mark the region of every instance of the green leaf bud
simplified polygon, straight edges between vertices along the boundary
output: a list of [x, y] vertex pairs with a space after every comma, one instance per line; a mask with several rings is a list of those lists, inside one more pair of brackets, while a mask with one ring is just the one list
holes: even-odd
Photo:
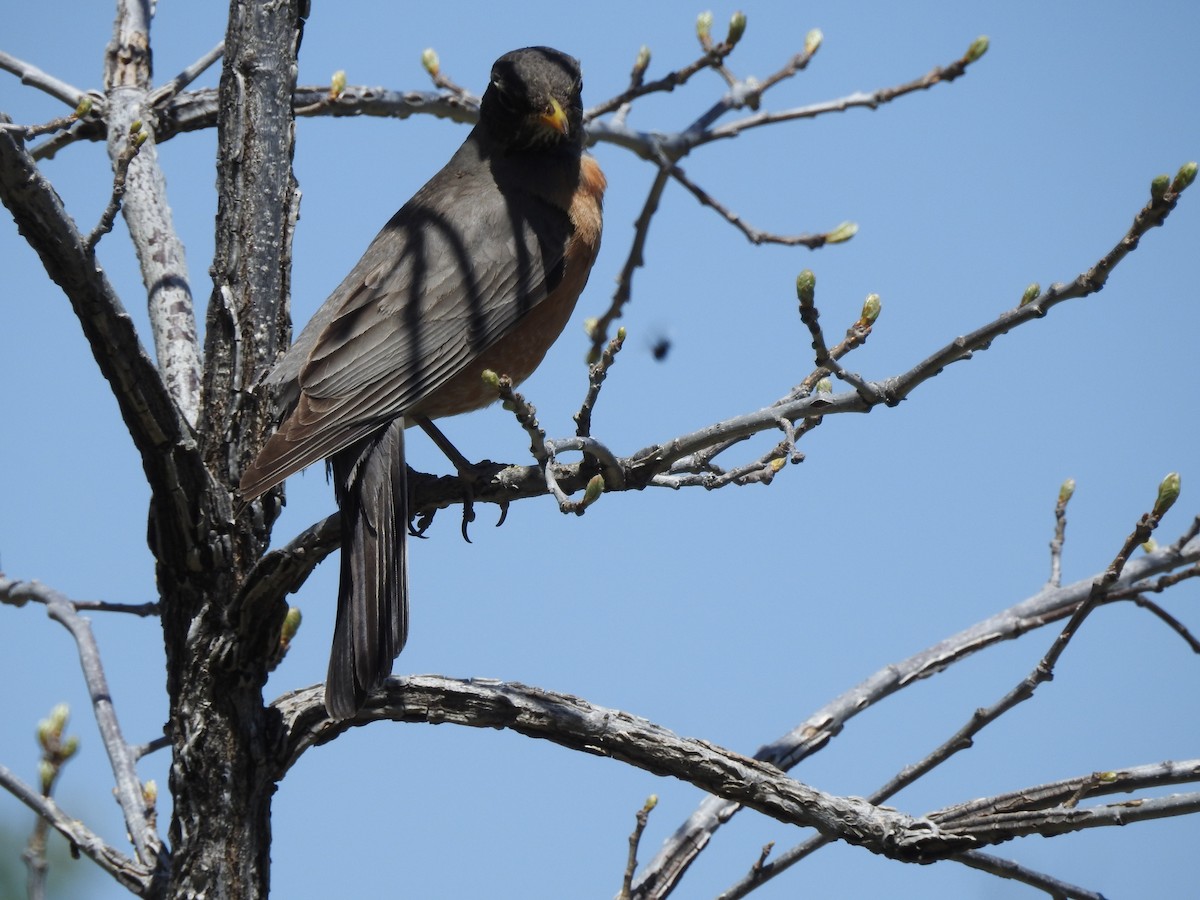
[[989, 39], [985, 36], [980, 36], [974, 40], [968, 49], [964, 60], [969, 64], [978, 61], [987, 51], [989, 47]]
[[605, 488], [603, 476], [598, 474], [590, 479], [585, 489], [582, 506], [586, 508], [599, 499]]
[[1064, 505], [1069, 502], [1072, 497], [1075, 490], [1076, 484], [1074, 478], [1068, 478], [1061, 484], [1058, 496], [1058, 505]]
[[744, 12], [740, 11], [736, 11], [731, 17], [728, 31], [726, 39], [726, 43], [735, 46], [744, 34], [747, 23], [747, 18]]
[[815, 296], [815, 274], [809, 269], [805, 269], [797, 276], [796, 283], [797, 296], [801, 303], [807, 305], [813, 303]]
[[1192, 184], [1196, 178], [1197, 174], [1197, 162], [1192, 161], [1183, 165], [1175, 177], [1171, 187], [1173, 191], [1177, 193], [1182, 191]]
[[1181, 480], [1178, 472], [1173, 472], [1165, 476], [1159, 486], [1158, 494], [1153, 511], [1154, 515], [1160, 517], [1164, 515], [1178, 499], [1181, 489]]
[[421, 59], [422, 65], [430, 76], [437, 77], [440, 72], [440, 60], [438, 55], [433, 48], [427, 48], [422, 52]]
[[831, 244], [836, 244], [848, 241], [857, 233], [858, 227], [856, 223], [847, 221], [842, 223], [826, 235], [826, 243]]
[[879, 294], [875, 293], [871, 293], [865, 299], [863, 305], [860, 319], [860, 323], [864, 325], [873, 325], [877, 319], [881, 311], [881, 302]]

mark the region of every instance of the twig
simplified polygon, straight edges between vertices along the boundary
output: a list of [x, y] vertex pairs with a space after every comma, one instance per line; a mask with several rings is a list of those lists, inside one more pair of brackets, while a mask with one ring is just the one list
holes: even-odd
[[665, 186], [670, 176], [669, 167], [660, 167], [649, 190], [641, 212], [635, 223], [634, 237], [630, 249], [618, 280], [618, 286], [608, 309], [597, 319], [591, 331], [592, 346], [591, 353], [598, 356], [608, 338], [608, 330], [614, 320], [622, 315], [623, 308], [632, 296], [632, 282], [634, 271], [644, 265], [644, 249], [650, 225], [658, 207]]
[[[297, 115], [342, 117], [365, 116], [404, 119], [421, 113], [472, 125], [478, 118], [478, 103], [451, 94], [422, 91], [394, 91], [382, 87], [348, 86], [334, 98], [330, 98], [330, 86], [298, 86], [293, 93], [293, 106]], [[156, 109], [155, 142], [160, 144], [178, 135], [216, 127], [218, 112], [218, 89], [206, 88], [178, 94]], [[58, 135], [33, 148], [31, 152], [37, 160], [51, 158], [64, 147], [81, 140], [97, 141], [105, 139], [107, 132], [103, 122], [89, 120], [70, 132]]]
[[[871, 294], [866, 299], [860, 318], [847, 329], [846, 336], [828, 353], [831, 359], [838, 360], [865, 343], [880, 312], [879, 295]], [[715, 442], [693, 454], [673, 463], [669, 470], [672, 475], [688, 472], [702, 473], [713, 469], [712, 460], [746, 438], [739, 437]], [[833, 373], [827, 368], [817, 367], [785, 397], [771, 405], [776, 407], [809, 397], [821, 381]], [[796, 442], [806, 434], [820, 425], [823, 419], [819, 414], [804, 419], [793, 427], [792, 439], [793, 454]], [[793, 462], [802, 461], [794, 457]]]
[[584, 400], [573, 418], [577, 425], [576, 434], [581, 437], [591, 436], [592, 415], [599, 393], [608, 373], [623, 345], [625, 338], [625, 329], [621, 327], [600, 355], [599, 359], [589, 366], [589, 388]]
[[23, 141], [46, 134], [68, 130], [83, 120], [85, 116], [90, 114], [92, 107], [92, 98], [87, 96], [71, 114], [55, 118], [45, 123], [39, 125], [25, 126], [9, 123], [0, 123], [0, 130], [20, 135]]
[[[830, 113], [841, 112], [854, 108], [865, 108], [873, 110], [898, 98], [917, 91], [926, 90], [940, 83], [948, 83], [965, 74], [968, 66], [979, 58], [970, 52], [946, 67], [936, 67], [924, 76], [894, 87], [883, 88], [870, 92], [858, 92], [838, 99], [777, 112], [761, 112], [710, 130], [688, 135], [688, 149], [717, 140], [732, 138], [747, 130], [780, 122], [812, 118]], [[672, 144], [667, 144], [673, 153], [678, 149]]]
[[829, 234], [806, 234], [786, 236], [760, 230], [748, 224], [738, 215], [693, 182], [677, 164], [670, 167], [670, 175], [696, 197], [701, 204], [712, 209], [740, 231], [755, 245], [774, 244], [789, 246], [804, 246], [810, 249], [815, 249], [827, 244]]
[[18, 582], [0, 575], [0, 599], [14, 598], [39, 602], [46, 606], [49, 617], [63, 625], [74, 638], [99, 731], [114, 774], [116, 795], [124, 816], [128, 832], [142, 864], [148, 867], [155, 867], [161, 851], [160, 839], [147, 822], [141, 784], [135, 768], [136, 759], [122, 735], [94, 636], [87, 619], [79, 615], [70, 599], [57, 591], [37, 582]]
[[618, 896], [620, 900], [629, 900], [633, 877], [637, 866], [637, 853], [641, 838], [647, 825], [649, 814], [657, 804], [657, 795], [651, 795], [636, 815], [635, 827], [629, 838], [629, 849], [626, 866], [623, 876], [622, 887]]
[[[606, 489], [620, 490], [625, 487], [620, 462], [608, 447], [591, 437], [576, 437], [544, 442], [547, 458], [539, 466], [547, 492], [556, 499], [562, 512], [582, 515], [590, 505], [596, 501]], [[582, 452], [585, 456], [585, 464], [590, 467], [598, 463], [602, 472], [591, 477], [584, 486], [583, 496], [576, 501], [562, 488], [556, 469], [560, 468], [556, 463], [556, 455], [562, 452]], [[595, 462], [589, 462], [586, 457], [592, 457]]]
[[[954, 832], [991, 844], [1009, 840], [1015, 837], [1036, 834], [1047, 837], [1091, 828], [1122, 825], [1161, 818], [1200, 813], [1200, 792], [1157, 797], [1138, 798], [1127, 801], [1088, 807], [1071, 808], [1062, 806], [1047, 810], [983, 813], [976, 817], [956, 820]], [[933, 813], [930, 818], [937, 820], [939, 814]]]
[[1055, 665], [1085, 619], [1105, 598], [1109, 590], [1120, 578], [1132, 550], [1149, 537], [1165, 510], [1159, 511], [1144, 515], [1103, 574], [1093, 579], [1086, 599], [1077, 605], [1053, 644], [1032, 671], [1001, 698], [989, 707], [976, 709], [967, 723], [918, 763], [907, 767], [879, 790], [880, 800], [886, 799], [916, 781], [960, 751], [971, 747], [975, 738], [982, 730], [1018, 705], [1030, 699], [1041, 684], [1052, 679]]
[[786, 434], [785, 439], [757, 459], [743, 464], [726, 471], [707, 462], [704, 470], [691, 473], [677, 473], [674, 466], [671, 474], [657, 475], [649, 482], [654, 486], [676, 489], [698, 486], [712, 491], [732, 483], [741, 486], [752, 484], [769, 484], [790, 458], [793, 463], [803, 462], [804, 455], [795, 448], [796, 430], [787, 420], [780, 420], [779, 424]]
[[130, 131], [125, 147], [114, 160], [114, 173], [113, 188], [107, 205], [96, 226], [85, 240], [84, 245], [87, 253], [94, 253], [96, 245], [101, 237], [111, 231], [126, 190], [126, 180], [129, 167], [148, 135], [141, 130], [140, 123], [136, 123], [139, 128]]
[[977, 799], [941, 810], [937, 814], [940, 821], [955, 822], [997, 811], [1008, 812], [1044, 810], [1059, 806], [1074, 808], [1083, 797], [1095, 797], [1175, 785], [1200, 782], [1200, 759], [1194, 758], [1180, 761], [1169, 761], [1115, 770], [1096, 772], [1022, 789], [991, 797]]
[[[782, 81], [792, 77], [805, 69], [820, 48], [823, 38], [820, 30], [812, 30], [806, 35], [804, 49], [795, 55], [788, 62], [775, 72], [763, 79], [757, 87], [755, 96], [760, 99], [762, 94]], [[757, 100], [747, 104], [756, 108]]]
[[139, 896], [146, 896], [152, 882], [152, 871], [111, 847], [76, 818], [63, 813], [52, 799], [44, 797], [22, 781], [4, 765], [0, 763], [0, 785], [36, 814], [46, 821], [68, 840], [72, 847], [76, 847], [127, 888]]
[[170, 748], [171, 742], [169, 737], [163, 736], [143, 744], [130, 746], [130, 751], [133, 756], [138, 759], [157, 751]]
[[770, 407], [719, 422], [662, 444], [652, 445], [632, 454], [633, 469], [648, 469], [652, 475], [669, 470], [673, 464], [724, 441], [736, 441], [774, 427], [781, 415], [793, 421], [832, 414], [865, 412], [880, 404], [895, 407], [922, 384], [939, 375], [949, 365], [970, 358], [977, 351], [990, 347], [996, 339], [1020, 326], [1045, 316], [1050, 309], [1067, 300], [1085, 297], [1100, 290], [1115, 267], [1136, 248], [1141, 237], [1150, 229], [1163, 223], [1190, 182], [1182, 177], [1184, 169], [1194, 173], [1194, 166], [1188, 163], [1169, 190], [1156, 196], [1137, 214], [1132, 225], [1115, 246], [1090, 269], [1080, 275], [1070, 284], [1055, 284], [1034, 300], [1000, 314], [995, 320], [948, 343], [905, 373], [882, 381], [865, 382], [853, 392], [815, 398], [811, 396], [788, 399]]
[[[1104, 599], [1109, 590], [1118, 582], [1132, 552], [1150, 538], [1164, 514], [1168, 511], [1178, 495], [1178, 475], [1171, 474], [1160, 485], [1158, 499], [1150, 512], [1143, 515], [1103, 575], [1095, 579], [1086, 601], [1079, 605], [1033, 672], [1013, 692], [1022, 695], [1026, 689], [1031, 696], [1038, 684], [1052, 679], [1054, 666], [1086, 618]], [[1167, 496], [1173, 478], [1174, 496]]]
[[158, 616], [161, 610], [160, 603], [150, 602], [139, 604], [116, 603], [105, 601], [75, 601], [76, 609], [80, 611], [91, 611], [121, 613], [130, 614], [144, 618]]
[[872, 405], [880, 401], [880, 396], [877, 389], [867, 383], [859, 376], [844, 369], [827, 348], [822, 330], [819, 324], [819, 312], [815, 304], [815, 277], [810, 270], [804, 270], [797, 280], [797, 291], [800, 317], [810, 334], [815, 364], [818, 369], [827, 371], [854, 387], [864, 401]]
[[[587, 122], [630, 103], [640, 97], [657, 92], [671, 92], [677, 87], [684, 85], [693, 76], [704, 69], [719, 66], [733, 48], [727, 41], [713, 46], [691, 63], [669, 73], [661, 78], [651, 82], [645, 82], [642, 77], [632, 76], [630, 86], [620, 94], [590, 108], [584, 111], [584, 121]], [[639, 74], [644, 75], [645, 65]], [[645, 62], [649, 62], [647, 50]]]
[[75, 108], [88, 96], [86, 92], [47, 73], [32, 64], [0, 50], [0, 68], [18, 76], [22, 83], [36, 88], [62, 101], [70, 107]]
[[1031, 869], [1016, 862], [978, 851], [971, 851], [956, 858], [955, 861], [970, 867], [1002, 878], [1019, 882], [1043, 891], [1054, 900], [1105, 900], [1104, 894], [1083, 888]]
[[1059, 587], [1061, 583], [1061, 556], [1064, 544], [1066, 523], [1066, 508], [1075, 490], [1075, 483], [1074, 479], [1067, 478], [1060, 488], [1055, 509], [1056, 526], [1054, 536], [1050, 543], [1051, 555], [1051, 573], [1047, 584], [1052, 587]]
[[219, 60], [224, 54], [224, 39], [206, 53], [183, 70], [170, 81], [151, 91], [147, 96], [148, 106], [155, 107], [169, 100], [183, 90], [211, 66]]
[[431, 48], [427, 48], [422, 55], [422, 65], [430, 76], [434, 86], [468, 104], [478, 106], [480, 99], [456, 83], [445, 74], [441, 68], [438, 54]]
[[[1139, 607], [1145, 609], [1162, 621], [1184, 640], [1194, 653], [1200, 654], [1200, 642], [1185, 625], [1160, 606], [1138, 593], [1130, 599]], [[1171, 583], [1177, 583], [1185, 578], [1200, 576], [1200, 567], [1193, 567], [1183, 572], [1174, 574], [1181, 577], [1175, 578]], [[1167, 581], [1166, 577], [1160, 581]]]
[[1177, 540], [1170, 548], [1175, 552], [1180, 552], [1184, 546], [1190, 543], [1195, 537], [1200, 536], [1200, 516], [1196, 516], [1193, 520], [1186, 531]]
[[[1012, 861], [978, 851], [968, 851], [953, 858], [952, 861], [1045, 891], [1055, 900], [1105, 900], [1103, 895], [1060, 880]], [[740, 900], [758, 887], [817, 850], [832, 842], [819, 835], [793, 848], [772, 862], [765, 862], [717, 896], [717, 900]]]
[[[63, 737], [69, 717], [67, 704], [59, 704], [51, 712], [50, 716], [38, 723], [37, 736], [42, 752], [39, 768], [41, 793], [46, 800], [50, 800], [64, 766], [78, 752], [79, 741], [77, 736]], [[31, 835], [22, 856], [27, 868], [27, 895], [30, 900], [44, 900], [48, 863], [46, 855], [46, 845], [49, 823], [44, 817], [36, 816]]]
[[52, 159], [60, 149], [87, 138], [97, 140], [102, 133], [102, 125], [76, 120], [75, 127], [59, 132], [30, 149], [31, 156], [36, 160]]
[[[627, 91], [637, 91], [644, 83], [644, 77], [650, 61], [651, 56], [650, 49], [645, 45], [641, 45], [630, 73], [630, 79]], [[632, 107], [631, 101], [626, 101], [617, 105], [613, 119], [614, 122], [623, 125]], [[585, 122], [589, 120], [585, 112]]]
[[[515, 391], [512, 380], [508, 375], [495, 375], [495, 386], [504, 409], [513, 413], [517, 421], [525, 431], [531, 442], [530, 451], [540, 466], [546, 467], [551, 454], [545, 443], [546, 434], [537, 421], [535, 407], [525, 399], [523, 395]], [[483, 376], [488, 379], [488, 372]]]
[[[967, 723], [920, 761], [907, 767], [870, 795], [869, 801], [876, 804], [882, 803], [936, 768], [959, 752], [973, 746], [974, 739], [982, 730], [1021, 703], [1031, 698], [1039, 685], [1052, 678], [1055, 663], [1086, 617], [1104, 597], [1105, 593], [1120, 577], [1132, 549], [1145, 541], [1165, 510], [1156, 505], [1155, 511], [1144, 516], [1104, 573], [1093, 580], [1086, 599], [1077, 606], [1055, 642], [1032, 672], [999, 700], [987, 708], [977, 709]], [[774, 876], [816, 849], [812, 842], [806, 842], [780, 858], [763, 879]], [[1067, 502], [1060, 493], [1060, 509]]]
[[[754, 757], [774, 764], [786, 771], [824, 747], [854, 717], [894, 693], [948, 669], [952, 665], [998, 642], [1012, 639], [1067, 616], [1087, 599], [1094, 582], [1089, 578], [1058, 589], [1044, 589], [1036, 595], [902, 661], [888, 665], [809, 716], [788, 733], [763, 746]], [[738, 811], [735, 803], [709, 797], [667, 841], [653, 860], [638, 874], [634, 897], [665, 896], [715, 832]], [[1200, 539], [1194, 537], [1185, 545], [1160, 550], [1127, 563], [1116, 587], [1127, 586], [1182, 566], [1200, 562]], [[639, 888], [654, 883], [653, 893]], [[765, 868], [782, 864], [783, 856]]]

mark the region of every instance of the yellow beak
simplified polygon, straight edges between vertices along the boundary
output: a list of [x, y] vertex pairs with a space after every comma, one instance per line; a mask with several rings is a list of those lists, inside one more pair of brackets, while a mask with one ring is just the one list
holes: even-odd
[[551, 97], [549, 106], [539, 117], [540, 122], [564, 136], [569, 136], [570, 124], [566, 114], [559, 103]]

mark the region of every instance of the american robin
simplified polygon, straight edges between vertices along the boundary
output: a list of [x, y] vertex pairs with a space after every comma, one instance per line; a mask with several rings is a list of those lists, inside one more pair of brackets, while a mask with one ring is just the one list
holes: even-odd
[[394, 215], [265, 379], [274, 389], [282, 423], [244, 473], [239, 487], [244, 501], [255, 499], [293, 473], [327, 458], [341, 516], [342, 546], [338, 608], [325, 694], [327, 711], [335, 718], [351, 717], [390, 670], [407, 637], [408, 613], [406, 538], [409, 523], [403, 431], [417, 419], [454, 415], [483, 407], [496, 398], [480, 377], [486, 368], [520, 381], [531, 374], [567, 323], [599, 249], [604, 175], [584, 150], [580, 67], [574, 58], [551, 48], [533, 47], [511, 52], [497, 59], [481, 103], [479, 121], [452, 159]]

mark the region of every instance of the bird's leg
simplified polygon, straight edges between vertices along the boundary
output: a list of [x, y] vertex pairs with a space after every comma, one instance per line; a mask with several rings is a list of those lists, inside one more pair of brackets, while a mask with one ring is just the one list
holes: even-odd
[[443, 453], [455, 468], [463, 486], [463, 509], [462, 532], [464, 539], [470, 542], [468, 534], [468, 525], [476, 519], [473, 506], [474, 496], [474, 485], [478, 480], [491, 478], [497, 468], [496, 464], [488, 460], [477, 463], [470, 462], [429, 418], [419, 415], [411, 417], [413, 421], [422, 428]]

